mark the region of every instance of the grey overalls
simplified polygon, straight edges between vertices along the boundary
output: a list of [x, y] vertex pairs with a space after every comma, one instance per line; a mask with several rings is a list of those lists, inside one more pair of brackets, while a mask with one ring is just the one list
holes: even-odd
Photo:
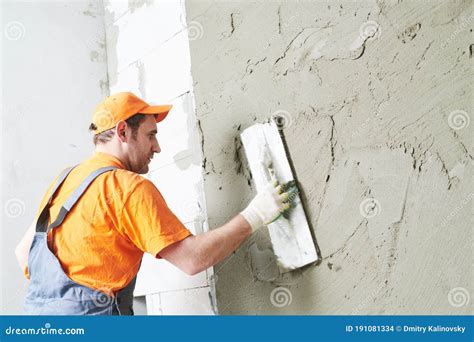
[[29, 252], [28, 263], [30, 278], [24, 309], [26, 314], [33, 315], [133, 315], [133, 292], [136, 280], [136, 276], [126, 287], [119, 291], [115, 297], [100, 291], [76, 283], [65, 274], [58, 260], [48, 247], [47, 236], [49, 230], [60, 226], [69, 212], [95, 178], [105, 172], [118, 168], [111, 166], [97, 169], [88, 176], [71, 195], [62, 206], [56, 220], [48, 228], [49, 210], [53, 198], [60, 186], [71, 171], [73, 167], [67, 169], [61, 174], [52, 190], [50, 198], [41, 213], [36, 224], [36, 232]]

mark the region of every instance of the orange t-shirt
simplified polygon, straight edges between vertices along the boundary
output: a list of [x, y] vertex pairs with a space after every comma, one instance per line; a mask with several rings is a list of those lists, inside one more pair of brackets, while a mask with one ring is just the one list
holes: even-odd
[[[66, 275], [77, 283], [93, 288], [116, 292], [124, 287], [131, 281], [138, 271], [143, 253], [147, 252], [159, 258], [158, 254], [162, 249], [191, 235], [191, 233], [170, 210], [161, 194], [151, 181], [133, 172], [126, 170], [120, 160], [111, 155], [97, 152], [89, 159], [74, 168], [63, 183], [52, 202], [49, 224], [55, 220], [62, 205], [85, 178], [96, 169], [107, 166], [115, 166], [121, 169], [109, 171], [97, 177], [90, 185], [66, 217], [62, 224], [47, 235], [52, 238], [53, 244], [50, 248], [57, 257]], [[57, 177], [44, 196], [36, 216], [36, 221], [47, 202], [53, 187], [57, 180]], [[29, 277], [27, 267], [24, 274]]]

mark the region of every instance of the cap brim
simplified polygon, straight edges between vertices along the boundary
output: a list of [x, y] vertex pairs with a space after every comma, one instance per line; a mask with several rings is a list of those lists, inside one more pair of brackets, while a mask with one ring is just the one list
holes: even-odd
[[159, 122], [163, 120], [167, 116], [169, 112], [172, 108], [172, 105], [155, 105], [157, 106], [152, 106], [146, 107], [146, 108], [139, 111], [139, 113], [148, 114], [152, 114], [156, 115], [156, 122]]

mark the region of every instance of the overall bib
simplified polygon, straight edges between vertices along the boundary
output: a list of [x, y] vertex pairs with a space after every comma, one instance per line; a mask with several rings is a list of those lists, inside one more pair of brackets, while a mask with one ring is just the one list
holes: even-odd
[[30, 278], [27, 295], [24, 307], [25, 314], [32, 315], [133, 315], [133, 291], [135, 287], [136, 277], [124, 288], [118, 292], [116, 296], [76, 283], [65, 274], [57, 258], [49, 248], [47, 238], [49, 230], [60, 226], [69, 212], [95, 178], [104, 173], [117, 168], [111, 166], [97, 169], [88, 176], [71, 195], [62, 206], [56, 220], [48, 226], [49, 210], [53, 198], [59, 188], [73, 168], [66, 169], [61, 175], [52, 190], [50, 198], [41, 213], [36, 224], [36, 232], [29, 252], [28, 263]]

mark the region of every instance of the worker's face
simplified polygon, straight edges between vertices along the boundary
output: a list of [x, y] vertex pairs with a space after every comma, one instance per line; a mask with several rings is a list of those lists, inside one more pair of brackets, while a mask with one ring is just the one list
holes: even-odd
[[127, 129], [128, 134], [132, 137], [127, 139], [127, 149], [129, 170], [141, 174], [146, 174], [149, 170], [149, 164], [155, 153], [159, 153], [161, 150], [156, 136], [157, 132], [157, 126], [155, 118], [153, 115], [146, 115], [144, 120], [141, 122], [137, 132], [136, 137], [133, 136], [130, 128]]

